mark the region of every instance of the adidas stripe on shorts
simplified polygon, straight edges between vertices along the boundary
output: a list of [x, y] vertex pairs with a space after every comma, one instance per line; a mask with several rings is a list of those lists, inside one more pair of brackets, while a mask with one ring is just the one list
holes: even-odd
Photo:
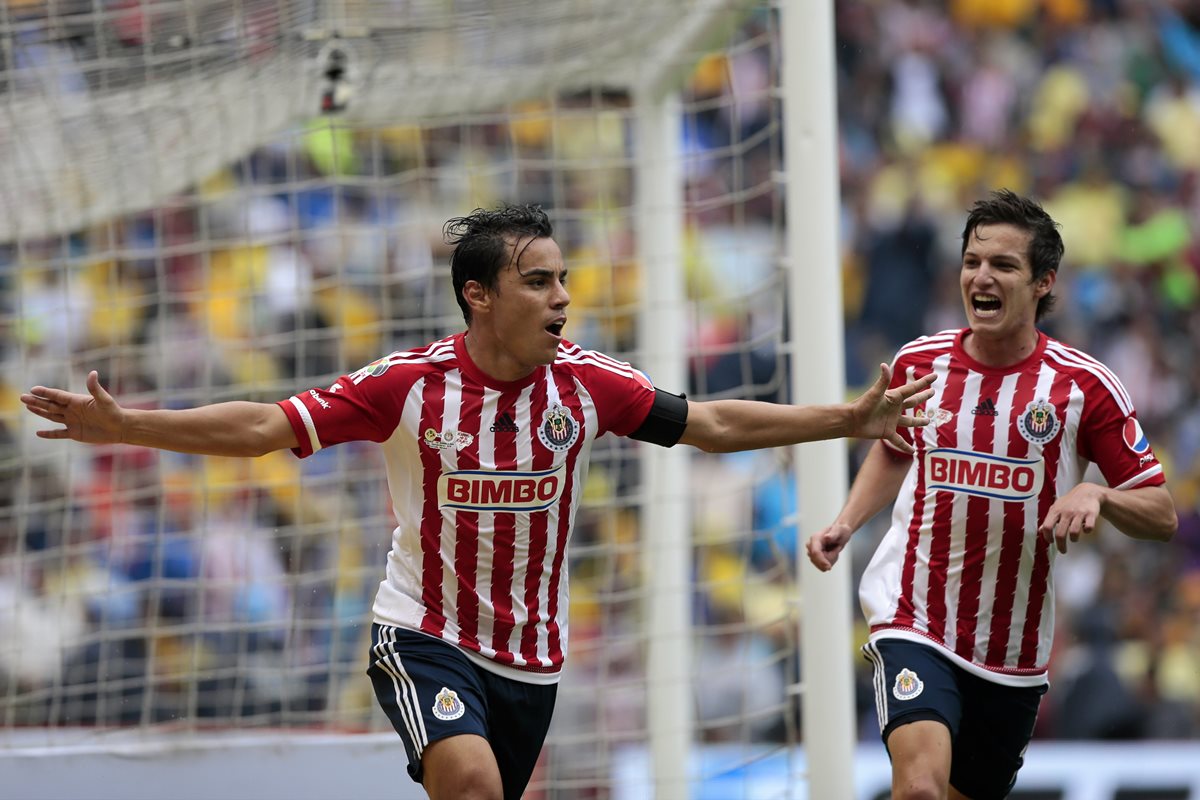
[[974, 800], [1006, 797], [1012, 789], [1035, 725], [1040, 700], [1048, 686], [1013, 687], [991, 682], [964, 670], [942, 655], [936, 647], [899, 639], [884, 639], [866, 644], [862, 651], [874, 669], [873, 681], [881, 734], [885, 747], [895, 728], [917, 721], [930, 720], [943, 723], [950, 731], [952, 742], [951, 786]]
[[423, 782], [422, 757], [427, 746], [450, 735], [475, 734], [489, 740], [500, 770], [506, 800], [519, 800], [532, 774], [548, 730], [558, 686], [523, 683], [496, 675], [475, 665], [459, 649], [442, 640], [412, 630], [373, 624], [369, 675], [378, 701], [405, 745], [409, 763], [408, 772], [416, 782]]

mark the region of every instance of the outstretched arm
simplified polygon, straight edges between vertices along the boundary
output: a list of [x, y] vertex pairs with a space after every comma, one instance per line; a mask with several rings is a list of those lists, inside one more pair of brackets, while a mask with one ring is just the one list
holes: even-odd
[[851, 403], [827, 405], [787, 405], [753, 401], [729, 400], [689, 402], [687, 427], [679, 441], [710, 452], [729, 452], [758, 449], [843, 437], [868, 438], [885, 438], [903, 452], [912, 452], [912, 448], [897, 432], [897, 427], [915, 427], [927, 424], [926, 419], [903, 415], [903, 411], [926, 402], [932, 395], [933, 374], [891, 389], [887, 388], [893, 375], [888, 364], [881, 364], [879, 378], [869, 390]]
[[911, 461], [902, 461], [889, 454], [883, 442], [877, 442], [872, 447], [858, 472], [845, 504], [831, 525], [810, 537], [806, 545], [806, 552], [811, 562], [821, 571], [830, 571], [855, 531], [895, 500], [906, 475], [911, 466]]
[[19, 399], [33, 414], [65, 427], [36, 431], [39, 437], [47, 439], [68, 439], [91, 444], [122, 443], [195, 454], [233, 456], [255, 456], [299, 445], [283, 410], [278, 405], [237, 401], [183, 410], [142, 410], [122, 408], [101, 385], [96, 370], [87, 376], [88, 394], [79, 394], [37, 385]]

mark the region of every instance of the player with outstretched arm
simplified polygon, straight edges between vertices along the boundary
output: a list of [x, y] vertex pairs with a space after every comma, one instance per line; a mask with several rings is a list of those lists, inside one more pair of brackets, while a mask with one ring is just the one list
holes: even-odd
[[569, 301], [564, 261], [546, 214], [537, 206], [508, 206], [451, 220], [446, 227], [453, 285], [467, 330], [411, 351], [392, 353], [322, 388], [310, 388], [276, 404], [230, 402], [184, 410], [123, 409], [102, 387], [96, 371], [87, 376], [87, 395], [36, 386], [20, 398], [31, 412], [63, 427], [38, 432], [39, 437], [95, 443], [118, 442], [199, 454], [255, 456], [290, 447], [300, 458], [351, 439], [376, 441], [382, 446], [397, 525], [374, 606], [369, 670], [377, 698], [406, 746], [410, 773], [435, 800], [520, 798], [535, 766], [551, 717], [568, 643], [566, 549], [585, 480], [592, 441], [607, 432], [669, 447], [679, 441], [710, 452], [766, 448], [837, 437], [884, 437], [900, 453], [912, 449], [897, 427], [919, 427], [927, 423], [903, 412], [930, 399], [934, 375], [898, 382], [884, 363], [877, 383], [850, 404], [799, 406], [732, 400], [695, 402], [659, 389], [630, 365], [563, 339]]

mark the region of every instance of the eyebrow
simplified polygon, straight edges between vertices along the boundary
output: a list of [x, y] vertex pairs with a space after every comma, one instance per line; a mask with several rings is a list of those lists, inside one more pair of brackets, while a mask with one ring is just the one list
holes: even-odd
[[[1013, 263], [1019, 265], [1021, 264], [1021, 259], [1019, 255], [1008, 253], [1001, 253], [990, 256], [990, 260], [995, 261], [1001, 261]], [[963, 258], [972, 257], [977, 259], [981, 258], [980, 254], [969, 248], [963, 253]]]
[[552, 277], [556, 274], [560, 276], [567, 276], [568, 270], [564, 267], [560, 270], [554, 270], [550, 268], [542, 267], [534, 267], [527, 270], [519, 270], [519, 274], [522, 278], [535, 277]]

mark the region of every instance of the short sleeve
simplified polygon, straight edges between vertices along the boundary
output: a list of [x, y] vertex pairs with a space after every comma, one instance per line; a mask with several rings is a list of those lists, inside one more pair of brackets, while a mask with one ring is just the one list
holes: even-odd
[[1110, 487], [1118, 489], [1129, 489], [1147, 486], [1162, 485], [1165, 481], [1162, 468], [1123, 388], [1111, 373], [1107, 376], [1112, 383], [1111, 387], [1097, 382], [1085, 388], [1085, 401], [1077, 447], [1082, 457], [1096, 464]]
[[579, 365], [577, 375], [593, 398], [599, 424], [599, 433], [611, 432], [621, 436], [626, 436], [638, 429], [646, 419], [654, 403], [655, 387], [647, 376], [627, 363], [596, 353], [591, 353]]
[[383, 442], [389, 438], [399, 423], [404, 397], [413, 380], [405, 380], [404, 370], [397, 368], [380, 370], [378, 366], [386, 360], [381, 359], [350, 375], [342, 376], [328, 388], [311, 388], [279, 402], [293, 428], [300, 446], [292, 450], [299, 457], [304, 458], [326, 447], [349, 441], [366, 441]]

